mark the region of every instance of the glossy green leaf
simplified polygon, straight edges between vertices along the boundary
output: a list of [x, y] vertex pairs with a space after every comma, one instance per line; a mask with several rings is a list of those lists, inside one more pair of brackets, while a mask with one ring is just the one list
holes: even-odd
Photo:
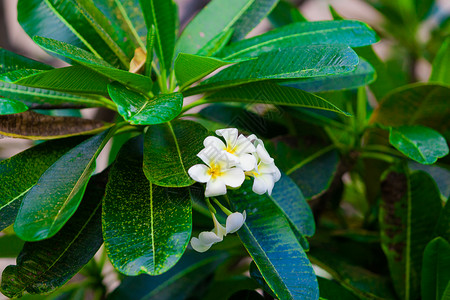
[[214, 58], [183, 53], [179, 53], [175, 61], [174, 69], [178, 84], [181, 90], [182, 89], [201, 79], [219, 68], [234, 63], [233, 61], [226, 61]]
[[206, 56], [212, 56], [218, 52], [219, 52], [224, 48], [231, 38], [234, 31], [233, 28], [229, 28], [228, 30], [221, 32], [207, 43], [196, 53], [197, 55]]
[[[29, 241], [36, 241], [48, 238], [54, 236], [75, 212], [79, 205], [88, 181], [95, 169], [95, 161], [100, 152], [109, 140], [112, 131], [108, 130], [85, 141], [69, 151], [65, 154], [57, 161], [43, 174], [39, 180], [28, 192], [24, 197], [14, 225], [14, 229], [17, 235], [24, 240]], [[70, 166], [70, 172], [67, 171]]]
[[66, 43], [37, 36], [32, 39], [42, 48], [53, 53], [66, 57], [106, 77], [119, 82], [125, 85], [143, 92], [147, 92], [151, 90], [152, 82], [149, 77], [144, 76], [115, 68], [100, 58], [89, 52]]
[[236, 41], [244, 39], [248, 33], [256, 27], [274, 8], [279, 1], [280, 0], [256, 0], [258, 1], [253, 1], [250, 5], [240, 17], [233, 26], [233, 32], [232, 41]]
[[183, 101], [183, 97], [181, 93], [177, 92], [169, 94], [161, 94], [151, 98], [130, 90], [118, 83], [114, 82], [108, 86], [109, 95], [114, 102], [118, 107], [119, 114], [132, 124], [141, 125], [150, 125], [163, 123], [171, 120], [178, 116], [181, 111]]
[[423, 256], [422, 281], [421, 290], [422, 299], [434, 299], [438, 300], [442, 299], [446, 288], [450, 281], [450, 245], [445, 239], [438, 237], [429, 242], [425, 249]]
[[436, 82], [448, 85], [450, 85], [450, 71], [447, 66], [450, 65], [450, 37], [447, 37], [441, 46], [433, 62], [432, 67], [432, 72], [429, 81], [432, 82]]
[[278, 28], [258, 36], [238, 42], [232, 44], [224, 48], [217, 56], [225, 59], [249, 57], [256, 57], [260, 56], [264, 53], [281, 49], [322, 44], [332, 45], [336, 44], [347, 45], [351, 47], [356, 47], [369, 45], [378, 41], [378, 38], [373, 30], [364, 23], [358, 21], [348, 20], [343, 21], [329, 21], [307, 22], [298, 22]]
[[359, 63], [355, 70], [342, 74], [308, 78], [295, 81], [289, 81], [282, 83], [284, 85], [300, 89], [309, 92], [320, 92], [353, 89], [362, 86], [368, 85], [376, 80], [376, 74], [374, 69], [368, 62], [361, 58], [359, 58]]
[[184, 95], [191, 95], [241, 84], [257, 81], [272, 79], [291, 79], [330, 75], [348, 72], [354, 70], [359, 62], [358, 57], [350, 47], [339, 45], [313, 45], [309, 46], [302, 46], [282, 49], [262, 54], [256, 59], [235, 64], [227, 68], [199, 85], [184, 92]]
[[231, 28], [234, 28], [241, 18], [245, 16], [248, 10], [252, 8], [257, 1], [255, 0], [212, 0], [206, 7], [201, 10], [187, 26], [182, 33], [176, 45], [176, 49], [175, 53], [180, 53], [197, 54], [199, 50], [203, 48], [208, 42], [222, 33], [227, 31]]
[[[137, 8], [140, 6], [139, 0], [114, 0], [119, 7], [121, 3], [123, 9], [123, 13], [127, 15], [133, 26], [138, 34], [142, 42], [145, 43], [147, 36], [147, 29], [145, 21], [142, 10]], [[95, 0], [98, 1], [104, 1], [102, 0]]]
[[251, 278], [255, 280], [260, 287], [267, 293], [269, 294], [274, 298], [276, 298], [276, 296], [268, 285], [261, 273], [256, 265], [254, 261], [253, 260], [250, 264], [249, 271]]
[[20, 113], [25, 111], [29, 108], [24, 104], [22, 102], [10, 99], [2, 98], [0, 98], [0, 115], [6, 115]]
[[300, 13], [298, 8], [294, 4], [287, 0], [280, 0], [276, 6], [271, 12], [268, 16], [269, 20], [274, 27], [281, 27], [292, 23], [299, 22], [304, 22], [308, 20]]
[[22, 138], [34, 140], [43, 140], [56, 139], [78, 135], [89, 135], [101, 132], [112, 126], [112, 124], [110, 124], [95, 120], [84, 119], [76, 117], [64, 117], [39, 114], [32, 111], [11, 115], [0, 116], [0, 134], [11, 137], [18, 138]]
[[408, 126], [392, 127], [390, 128], [389, 139], [390, 144], [409, 158], [423, 164], [431, 164], [436, 163], [437, 159], [447, 155], [449, 151], [445, 138], [440, 134], [434, 130], [423, 126], [416, 125], [414, 126]]
[[14, 258], [18, 256], [24, 244], [24, 241], [23, 241], [13, 234], [7, 234], [9, 235], [4, 235], [0, 237], [0, 257], [3, 258]]
[[431, 176], [432, 176], [438, 187], [443, 197], [446, 198], [450, 197], [450, 185], [447, 183], [450, 182], [450, 169], [448, 169], [444, 166], [440, 166], [437, 164], [429, 165], [425, 165], [410, 161], [407, 166], [412, 170], [421, 170], [427, 172]]
[[[152, 26], [150, 30], [149, 29], [147, 37], [146, 54], [147, 52], [146, 57], [144, 70], [146, 76], [150, 76], [152, 71], [153, 55], [154, 46], [156, 37], [156, 30], [154, 26]], [[155, 87], [157, 86], [156, 84]]]
[[49, 89], [59, 91], [77, 93], [86, 93], [107, 95], [107, 85], [110, 81], [108, 79], [89, 69], [82, 66], [71, 66], [47, 71], [43, 71], [28, 69], [14, 71], [0, 75], [0, 81], [36, 88], [45, 89]]
[[36, 242], [26, 242], [17, 260], [17, 265], [8, 267], [3, 271], [1, 289], [2, 293], [10, 297], [20, 297], [25, 291], [31, 294], [41, 294], [48, 293], [63, 285], [78, 272], [86, 264], [91, 260], [102, 244], [101, 221], [101, 200], [106, 186], [105, 173], [93, 177], [78, 210], [55, 236], [47, 240]]
[[216, 270], [217, 266], [227, 258], [227, 254], [223, 253], [197, 253], [193, 251], [187, 251], [177, 264], [170, 270], [162, 275], [156, 276], [141, 275], [134, 277], [126, 277], [119, 286], [108, 296], [107, 300], [128, 300], [159, 299], [184, 300], [189, 293], [194, 290], [199, 283]]
[[160, 62], [161, 68], [169, 70], [171, 67], [178, 27], [178, 10], [174, 0], [139, 0], [144, 16], [148, 32], [154, 25], [155, 31], [155, 50]]
[[66, 107], [80, 106], [81, 107], [94, 107], [105, 106], [106, 99], [98, 95], [85, 95], [83, 96], [59, 92], [43, 89], [27, 87], [8, 83], [0, 81], [0, 91], [1, 95], [10, 99], [20, 101], [22, 102], [30, 108], [37, 108]]
[[421, 125], [429, 127], [439, 132], [448, 140], [450, 139], [450, 129], [448, 126], [448, 121], [450, 118], [450, 99], [447, 97], [450, 92], [450, 88], [435, 84], [413, 84], [398, 89], [390, 93], [380, 102], [378, 107], [374, 110], [369, 123], [378, 123], [385, 126], [390, 126], [394, 127], [406, 125]]
[[204, 139], [208, 136], [208, 131], [201, 125], [195, 122], [186, 120], [177, 120], [149, 127], [145, 135], [144, 148], [144, 155], [143, 170], [148, 180], [152, 183], [159, 186], [174, 187], [184, 187], [192, 185], [195, 181], [188, 176], [188, 169], [195, 164], [200, 162], [196, 155], [204, 148], [203, 143]]
[[281, 179], [275, 184], [272, 194], [269, 198], [281, 209], [290, 223], [301, 235], [310, 237], [314, 235], [315, 231], [315, 224], [313, 215], [311, 209], [299, 188], [286, 174], [282, 173]]
[[389, 268], [394, 287], [399, 297], [407, 300], [420, 298], [420, 279], [423, 251], [428, 243], [433, 237], [433, 231], [441, 209], [440, 193], [431, 177], [426, 173], [419, 171], [411, 174], [392, 172], [388, 173], [381, 187], [382, 198], [379, 215], [381, 241], [381, 245], [388, 261]]
[[[97, 9], [92, 1], [88, 0], [73, 0], [67, 1], [47, 0], [43, 1], [35, 0], [21, 0], [18, 4], [18, 18], [19, 22], [30, 37], [37, 36], [41, 36], [65, 42], [86, 49], [115, 66], [128, 68], [128, 64], [134, 52], [125, 53], [118, 43], [123, 45], [131, 42], [120, 40], [120, 34], [103, 14]], [[126, 47], [130, 50], [130, 46]]]
[[206, 95], [206, 100], [209, 102], [232, 102], [257, 103], [291, 106], [304, 107], [319, 109], [332, 111], [347, 115], [346, 113], [324, 99], [313, 94], [294, 88], [281, 86], [270, 82], [256, 82], [225, 89]]
[[447, 200], [447, 201], [443, 209], [442, 209], [435, 228], [435, 234], [436, 236], [440, 236], [444, 238], [450, 243], [450, 225], [449, 227], [450, 221], [450, 201]]
[[[233, 211], [247, 211], [247, 218], [243, 226], [238, 233], [241, 240], [255, 262], [262, 274], [264, 278], [277, 297], [281, 299], [317, 299], [319, 293], [315, 274], [309, 261], [303, 249], [297, 240], [287, 220], [274, 202], [270, 201], [266, 195], [261, 196], [256, 194], [251, 191], [251, 183], [247, 181], [239, 190], [229, 190], [229, 197]], [[245, 197], [246, 201], [242, 201]]]
[[54, 68], [45, 64], [25, 57], [1, 48], [0, 49], [0, 74], [9, 72], [21, 69], [32, 69], [49, 70]]
[[135, 138], [123, 146], [112, 168], [105, 196], [103, 202], [103, 235], [109, 259], [116, 269], [122, 273], [131, 276], [142, 274], [158, 275], [167, 271], [176, 264], [184, 252], [189, 241], [192, 229], [191, 203], [188, 188], [166, 188], [157, 186], [149, 182], [142, 170], [142, 155], [143, 145]]
[[81, 137], [71, 138], [45, 142], [24, 151], [10, 158], [0, 162], [0, 174], [2, 178], [2, 183], [0, 186], [0, 231], [12, 224], [15, 219], [21, 203], [23, 195], [27, 192], [34, 186], [45, 171], [57, 160], [73, 147], [80, 143], [85, 138]]

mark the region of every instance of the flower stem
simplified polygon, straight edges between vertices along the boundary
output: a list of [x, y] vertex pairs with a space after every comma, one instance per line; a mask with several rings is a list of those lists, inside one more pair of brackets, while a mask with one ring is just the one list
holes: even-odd
[[215, 198], [214, 197], [214, 202], [219, 206], [224, 213], [228, 216], [233, 213], [225, 207]]
[[207, 196], [205, 199], [205, 200], [208, 207], [211, 213], [216, 214], [216, 210], [212, 205], [210, 202], [210, 200]]
[[187, 111], [197, 106], [210, 103], [211, 102], [205, 99], [200, 99], [198, 100], [193, 102], [183, 107], [180, 113], [181, 114], [182, 114]]

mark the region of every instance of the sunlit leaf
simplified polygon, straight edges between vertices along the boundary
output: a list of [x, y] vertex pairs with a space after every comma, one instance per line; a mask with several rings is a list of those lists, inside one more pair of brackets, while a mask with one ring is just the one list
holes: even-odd
[[82, 202], [78, 210], [55, 236], [47, 240], [36, 242], [26, 242], [19, 256], [15, 266], [9, 266], [3, 271], [1, 289], [2, 293], [10, 297], [20, 297], [25, 291], [31, 294], [39, 294], [48, 293], [63, 285], [78, 272], [86, 264], [91, 260], [102, 244], [101, 221], [101, 201], [104, 191], [106, 182], [105, 174], [95, 175], [89, 184]]
[[181, 111], [183, 101], [183, 97], [181, 93], [177, 92], [169, 94], [161, 94], [151, 98], [130, 90], [124, 86], [116, 82], [108, 85], [109, 96], [117, 104], [119, 114], [132, 124], [143, 125], [149, 125], [167, 122], [175, 118]]
[[439, 158], [447, 155], [449, 151], [445, 138], [440, 134], [434, 130], [423, 126], [416, 125], [414, 126], [403, 126], [390, 128], [389, 141], [394, 147], [408, 157], [422, 164], [433, 164]]
[[149, 127], [145, 135], [144, 148], [144, 155], [143, 170], [148, 180], [152, 183], [160, 186], [177, 187], [189, 186], [193, 184], [194, 180], [190, 178], [187, 172], [189, 168], [195, 164], [200, 162], [196, 155], [203, 149], [203, 141], [208, 135], [208, 131], [198, 123], [186, 120], [178, 120]]
[[14, 225], [14, 230], [19, 237], [27, 241], [36, 241], [48, 238], [54, 236], [75, 212], [78, 207], [86, 187], [86, 185], [95, 169], [95, 161], [99, 153], [108, 141], [110, 136], [110, 130], [90, 138], [66, 153], [57, 161], [44, 173], [36, 184], [27, 193], [24, 197]]
[[29, 109], [27, 106], [21, 102], [15, 100], [3, 98], [0, 98], [0, 115], [4, 115], [20, 113], [25, 111]]
[[112, 168], [105, 196], [103, 202], [103, 235], [108, 256], [115, 268], [124, 274], [132, 276], [142, 274], [159, 275], [169, 270], [180, 259], [186, 248], [190, 238], [192, 228], [191, 203], [188, 190], [184, 188], [168, 188], [160, 187], [149, 182], [142, 170], [142, 156], [143, 146], [136, 137], [123, 146]]

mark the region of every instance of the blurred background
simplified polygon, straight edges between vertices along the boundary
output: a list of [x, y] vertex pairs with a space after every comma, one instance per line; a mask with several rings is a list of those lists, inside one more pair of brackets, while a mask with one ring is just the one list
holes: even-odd
[[[409, 78], [398, 78], [406, 82], [425, 81], [429, 78], [431, 66], [430, 62], [436, 53], [438, 45], [442, 42], [444, 36], [450, 34], [450, 0], [438, 0], [420, 24], [412, 31], [414, 36], [408, 36], [408, 28], [391, 28], [390, 21], [387, 14], [383, 14], [375, 8], [377, 3], [386, 3], [387, 0], [290, 0], [301, 12], [309, 21], [324, 20], [329, 20], [333, 18], [329, 8], [331, 4], [337, 13], [347, 19], [354, 19], [366, 22], [377, 31], [382, 39], [373, 48], [383, 61], [387, 61], [395, 67], [409, 69]], [[17, 21], [17, 0], [0, 0], [0, 47], [12, 51], [30, 58], [50, 64], [56, 67], [64, 67], [65, 63], [48, 55], [32, 42], [31, 38], [24, 32]], [[0, 137], [0, 160], [7, 158], [31, 146], [32, 142], [25, 140]], [[181, 30], [185, 25], [208, 1], [204, 0], [178, 0]], [[253, 36], [269, 30], [271, 26], [268, 20], [264, 20], [249, 36]], [[14, 264], [14, 259], [0, 259], [0, 274], [7, 265]], [[110, 281], [108, 288], [113, 290], [116, 285], [115, 272], [109, 272], [113, 275], [105, 279]], [[89, 109], [82, 112], [85, 117], [93, 116], [97, 113], [96, 109]], [[395, 14], [389, 16], [395, 19]], [[394, 47], [397, 51], [391, 51]], [[424, 0], [418, 0], [417, 3]]]

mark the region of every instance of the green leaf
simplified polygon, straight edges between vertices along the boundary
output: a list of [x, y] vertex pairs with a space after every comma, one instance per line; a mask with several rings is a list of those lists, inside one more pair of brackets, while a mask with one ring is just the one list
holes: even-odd
[[[251, 183], [247, 180], [239, 190], [229, 190], [229, 198], [234, 211], [247, 211], [247, 219], [243, 226], [238, 233], [241, 240], [255, 262], [262, 274], [264, 278], [277, 297], [281, 299], [318, 299], [318, 288], [315, 274], [309, 261], [303, 249], [297, 240], [288, 222], [274, 202], [270, 201], [267, 195], [260, 196], [251, 191]], [[242, 201], [245, 197], [246, 201]]]
[[312, 45], [289, 48], [286, 48], [262, 54], [256, 59], [242, 62], [232, 65], [199, 85], [184, 92], [185, 96], [242, 84], [257, 81], [272, 79], [286, 79], [303, 78], [337, 74], [351, 71], [355, 69], [359, 62], [358, 57], [350, 47], [339, 45]]
[[0, 237], [0, 257], [3, 258], [14, 258], [18, 256], [21, 250], [24, 245], [24, 241], [23, 241], [13, 234], [8, 234], [10, 235], [4, 235]]
[[0, 116], [0, 134], [6, 136], [17, 138], [22, 138], [34, 140], [43, 140], [56, 139], [78, 135], [92, 135], [104, 131], [113, 125], [95, 120], [84, 119], [76, 117], [68, 117], [50, 116], [36, 113], [32, 111], [28, 111], [23, 113], [11, 115]]
[[313, 215], [311, 209], [298, 186], [289, 178], [286, 174], [282, 173], [281, 179], [277, 182], [275, 184], [272, 195], [268, 197], [279, 207], [295, 230], [302, 235], [310, 237], [314, 235], [315, 231], [315, 224]]
[[116, 269], [122, 273], [131, 276], [146, 273], [152, 275], [162, 274], [174, 266], [181, 257], [186, 248], [189, 241], [192, 229], [192, 218], [191, 214], [192, 206], [187, 188], [166, 188], [157, 186], [149, 182], [142, 170], [142, 144], [135, 138], [123, 146], [112, 168], [103, 204], [103, 234], [109, 259]]
[[249, 271], [251, 278], [255, 280], [258, 284], [265, 292], [269, 294], [274, 298], [276, 298], [276, 296], [268, 285], [261, 273], [256, 265], [254, 261], [253, 260], [250, 264]]
[[435, 236], [440, 236], [444, 238], [450, 243], [450, 225], [449, 227], [450, 221], [450, 201], [447, 200], [447, 201], [443, 209], [442, 209], [435, 228]]
[[169, 94], [161, 94], [151, 98], [130, 90], [124, 86], [116, 82], [108, 85], [108, 89], [110, 97], [118, 107], [119, 114], [123, 116], [125, 120], [137, 125], [150, 125], [163, 123], [171, 120], [178, 116], [181, 111], [183, 102], [183, 96], [181, 93], [177, 92]]
[[448, 96], [450, 92], [450, 88], [435, 84], [412, 84], [393, 91], [383, 98], [379, 105], [374, 111], [371, 116], [370, 123], [378, 123], [385, 126], [390, 126], [394, 127], [406, 125], [421, 125], [429, 127], [439, 132], [448, 140], [450, 140], [450, 127], [447, 125], [450, 118], [450, 100]]
[[295, 81], [291, 81], [283, 82], [283, 85], [289, 86], [309, 92], [320, 92], [353, 89], [362, 86], [368, 85], [376, 80], [376, 72], [369, 63], [363, 59], [359, 57], [359, 63], [355, 70], [342, 74], [308, 78]]
[[27, 106], [21, 102], [15, 100], [3, 98], [0, 98], [0, 115], [6, 115], [20, 113], [28, 110]]
[[199, 50], [203, 48], [209, 41], [217, 37], [222, 33], [234, 28], [241, 18], [245, 17], [248, 10], [250, 10], [257, 1], [255, 0], [213, 0], [195, 16], [195, 17], [187, 26], [182, 33], [176, 44], [176, 54], [181, 52], [191, 54], [197, 54]]
[[234, 31], [233, 28], [230, 28], [226, 31], [220, 32], [217, 36], [212, 39], [207, 43], [196, 53], [197, 55], [206, 56], [212, 56], [224, 48], [231, 38]]
[[450, 170], [444, 166], [440, 166], [437, 164], [429, 165], [425, 165], [410, 161], [407, 166], [412, 170], [421, 170], [427, 172], [431, 176], [432, 176], [438, 187], [443, 197], [446, 198], [450, 197], [450, 185], [447, 183], [450, 182]]
[[270, 82], [256, 82], [225, 89], [206, 95], [205, 99], [209, 102], [232, 102], [257, 103], [291, 106], [304, 107], [327, 110], [337, 112], [346, 115], [348, 114], [346, 113], [324, 99], [313, 94], [294, 88], [281, 86]]
[[434, 130], [423, 126], [416, 125], [414, 126], [408, 126], [392, 127], [390, 128], [389, 139], [390, 144], [394, 146], [398, 150], [409, 158], [423, 164], [432, 164], [436, 162], [438, 158], [446, 156], [449, 152], [446, 140], [443, 136]]
[[159, 186], [172, 187], [184, 187], [192, 185], [195, 181], [187, 174], [189, 168], [195, 164], [200, 162], [196, 155], [204, 148], [203, 143], [204, 139], [208, 136], [208, 131], [202, 126], [196, 122], [185, 120], [177, 120], [149, 127], [145, 135], [144, 148], [144, 156], [143, 169], [146, 176], [150, 182]]
[[289, 1], [285, 0], [281, 0], [271, 12], [268, 16], [269, 20], [274, 27], [281, 27], [292, 23], [299, 22], [304, 22], [308, 20], [301, 14], [299, 10], [294, 4]]
[[217, 252], [201, 253], [197, 253], [193, 251], [187, 251], [177, 264], [170, 270], [162, 275], [156, 276], [141, 275], [134, 277], [126, 277], [119, 286], [108, 296], [107, 300], [125, 300], [148, 299], [159, 299], [184, 300], [189, 293], [194, 290], [197, 285], [216, 270], [217, 266], [225, 260], [229, 256], [225, 253]]
[[389, 268], [394, 287], [399, 297], [406, 300], [419, 298], [420, 292], [420, 277], [422, 265], [422, 254], [427, 244], [433, 237], [433, 231], [441, 209], [440, 193], [432, 178], [425, 172], [418, 171], [411, 174], [392, 172], [388, 173], [381, 187], [382, 200], [380, 206], [379, 216], [381, 240], [381, 245], [388, 261]]
[[284, 26], [255, 37], [231, 44], [223, 49], [217, 56], [225, 59], [251, 57], [257, 57], [267, 52], [288, 48], [315, 45], [319, 44], [324, 45], [333, 45], [338, 44], [353, 47], [357, 47], [369, 45], [379, 41], [376, 33], [366, 24], [358, 21], [347, 20], [343, 21], [329, 21], [307, 22], [299, 22]]
[[[155, 50], [159, 60], [162, 69], [170, 70], [171, 67], [178, 27], [178, 10], [176, 5], [173, 0], [139, 0], [144, 16], [146, 25], [149, 32], [154, 25], [155, 31]], [[152, 56], [152, 53], [147, 54]]]
[[110, 138], [112, 131], [108, 130], [85, 141], [69, 151], [65, 154], [57, 161], [44, 173], [36, 184], [27, 193], [24, 197], [14, 225], [14, 229], [17, 235], [24, 240], [29, 241], [36, 241], [48, 238], [54, 236], [75, 212], [79, 205], [88, 181], [90, 177], [95, 169], [95, 161], [97, 157]]
[[442, 299], [446, 288], [450, 281], [450, 245], [444, 238], [438, 237], [429, 242], [425, 249], [423, 256], [422, 281], [422, 287], [421, 291], [422, 299], [434, 299], [438, 300]]
[[12, 224], [15, 219], [21, 203], [23, 195], [27, 192], [34, 186], [45, 171], [56, 161], [68, 151], [86, 138], [82, 137], [75, 137], [73, 138], [63, 139], [42, 143], [24, 151], [10, 158], [0, 162], [0, 173], [2, 180], [0, 187], [0, 231]]
[[82, 66], [72, 66], [46, 71], [35, 70], [29, 69], [19, 70], [6, 73], [0, 75], [0, 81], [42, 89], [46, 89], [76, 93], [86, 93], [107, 95], [107, 86], [109, 82], [108, 79], [89, 69]]
[[339, 156], [337, 151], [330, 148], [331, 147], [326, 147], [309, 156], [304, 158], [286, 172], [297, 185], [298, 185], [306, 199], [309, 199], [322, 193], [328, 189], [334, 176], [337, 171], [339, 160]]
[[1, 48], [0, 49], [0, 74], [9, 72], [21, 69], [32, 69], [49, 70], [54, 68], [45, 64], [25, 57]]
[[450, 72], [447, 66], [450, 65], [450, 37], [447, 37], [442, 44], [433, 62], [432, 67], [432, 72], [429, 81], [434, 82], [442, 83], [443, 84], [450, 85]]
[[67, 107], [76, 105], [90, 107], [94, 107], [105, 106], [106, 99], [100, 96], [92, 95], [88, 95], [82, 96], [70, 94], [48, 90], [28, 87], [2, 82], [0, 80], [0, 91], [1, 95], [10, 99], [20, 101], [22, 102], [30, 108], [50, 108], [55, 106], [62, 107]]
[[1, 289], [2, 293], [10, 297], [20, 297], [25, 291], [31, 294], [41, 294], [48, 293], [63, 285], [78, 272], [86, 264], [91, 260], [102, 244], [101, 221], [101, 200], [106, 185], [105, 174], [100, 174], [93, 177], [78, 210], [55, 236], [47, 240], [36, 242], [27, 242], [18, 257], [16, 266], [9, 266], [3, 271]]
[[[85, 49], [115, 66], [128, 68], [129, 62], [133, 56], [133, 52], [125, 53], [116, 41], [119, 41], [120, 35], [107, 18], [97, 9], [92, 1], [88, 0], [74, 0], [68, 1], [46, 0], [42, 1], [38, 0], [21, 0], [18, 4], [18, 21], [30, 37], [37, 36], [41, 36], [65, 42]], [[120, 40], [120, 44], [128, 44], [129, 42]], [[133, 47], [127, 47], [128, 51]]]
[[174, 68], [176, 77], [181, 90], [204, 77], [209, 74], [221, 67], [235, 63], [235, 61], [226, 61], [214, 58], [183, 53], [179, 53], [176, 59]]
[[251, 4], [240, 17], [233, 26], [233, 32], [232, 41], [236, 41], [244, 39], [247, 34], [252, 30], [272, 11], [279, 1], [280, 0], [258, 0], [251, 3]]
[[106, 77], [119, 82], [125, 85], [143, 92], [147, 92], [151, 90], [152, 82], [149, 77], [144, 76], [126, 71], [117, 69], [113, 67], [102, 59], [97, 57], [93, 54], [84, 50], [63, 42], [62, 42], [37, 36], [32, 39], [42, 48], [53, 53], [66, 57]]

